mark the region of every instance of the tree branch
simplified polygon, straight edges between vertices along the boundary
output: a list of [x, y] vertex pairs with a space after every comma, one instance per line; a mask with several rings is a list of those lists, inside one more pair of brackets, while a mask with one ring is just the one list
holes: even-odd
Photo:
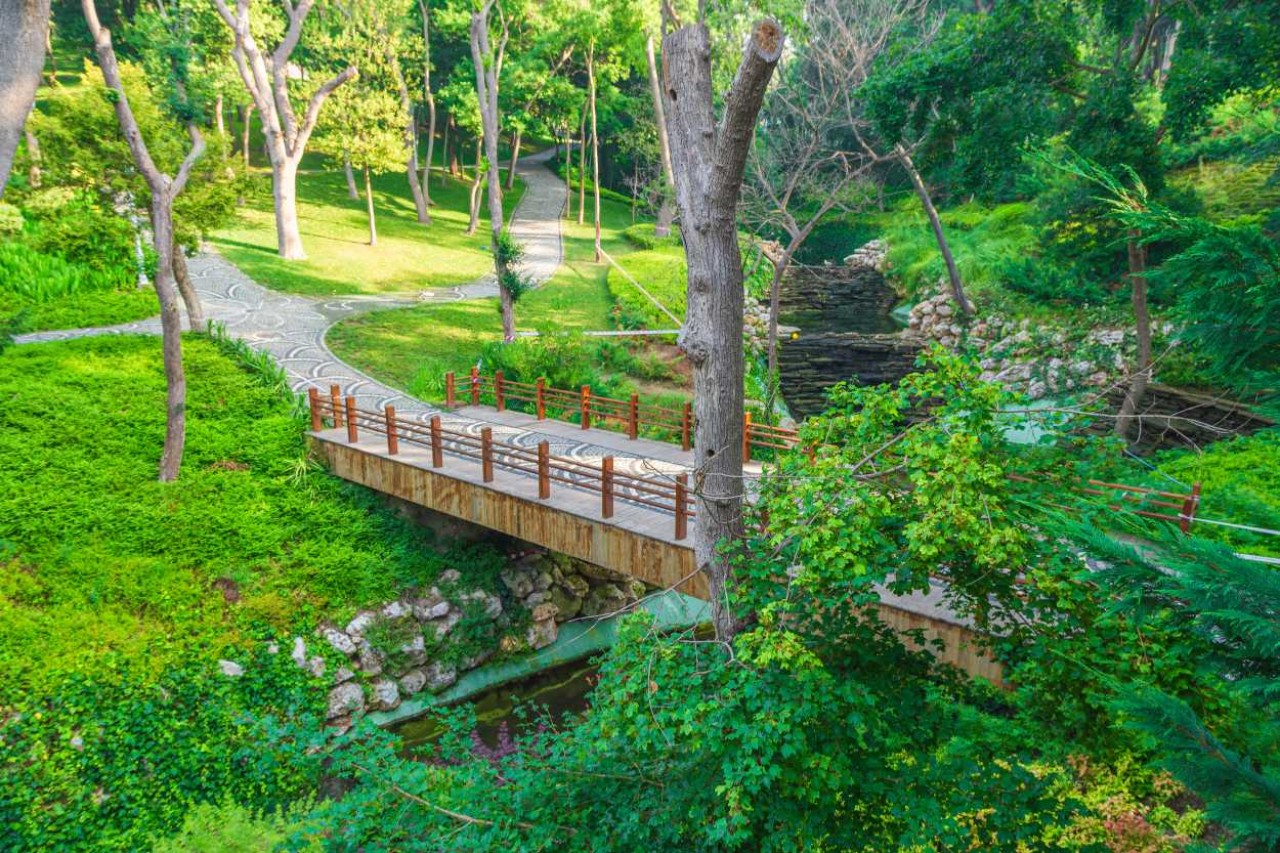
[[[753, 29], [734, 80], [725, 98], [724, 112], [714, 140], [715, 172], [712, 178], [712, 198], [731, 209], [737, 204], [751, 139], [754, 135], [756, 119], [774, 69], [781, 56], [785, 41], [785, 35], [779, 23], [770, 17], [758, 22]], [[703, 30], [705, 38], [705, 24], [698, 24]]]

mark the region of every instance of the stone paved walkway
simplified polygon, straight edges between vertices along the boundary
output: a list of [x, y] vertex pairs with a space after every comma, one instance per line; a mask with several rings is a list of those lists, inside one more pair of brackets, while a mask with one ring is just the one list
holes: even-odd
[[[228, 334], [272, 355], [287, 372], [294, 390], [304, 395], [311, 386], [326, 392], [335, 382], [363, 408], [377, 409], [394, 404], [399, 418], [424, 422], [437, 413], [448, 428], [476, 433], [484, 426], [491, 426], [495, 438], [531, 448], [546, 439], [554, 455], [595, 461], [610, 454], [618, 457], [618, 470], [660, 474], [683, 470], [680, 466], [650, 461], [643, 456], [549, 433], [510, 427], [445, 411], [381, 383], [339, 359], [327, 346], [325, 334], [337, 322], [363, 311], [497, 296], [493, 275], [456, 287], [403, 295], [318, 297], [284, 294], [261, 286], [215, 252], [205, 252], [189, 261], [189, 269], [208, 318], [224, 325]], [[546, 165], [550, 151], [520, 159], [517, 170], [527, 184], [525, 192], [511, 219], [511, 232], [527, 251], [522, 269], [539, 286], [553, 275], [564, 257], [560, 221], [566, 186]], [[14, 343], [25, 344], [109, 334], [160, 334], [159, 317], [117, 326], [35, 333], [17, 336]]]

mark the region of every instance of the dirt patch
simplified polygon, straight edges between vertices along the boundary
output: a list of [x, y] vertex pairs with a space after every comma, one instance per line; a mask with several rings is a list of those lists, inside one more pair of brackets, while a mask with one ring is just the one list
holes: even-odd
[[224, 576], [216, 579], [211, 583], [211, 587], [221, 592], [226, 603], [235, 603], [240, 601], [242, 596], [235, 581], [230, 578]]

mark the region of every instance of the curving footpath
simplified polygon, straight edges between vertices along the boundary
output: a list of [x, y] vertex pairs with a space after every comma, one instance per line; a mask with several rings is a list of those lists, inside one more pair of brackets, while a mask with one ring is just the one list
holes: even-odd
[[[326, 332], [338, 321], [369, 310], [497, 296], [498, 291], [493, 274], [459, 287], [388, 296], [347, 296], [322, 298], [285, 294], [262, 287], [217, 253], [207, 251], [189, 261], [189, 269], [208, 318], [224, 325], [227, 333], [260, 351], [270, 353], [287, 372], [293, 390], [304, 395], [311, 386], [327, 392], [331, 384], [339, 385], [345, 394], [354, 395], [360, 408], [395, 406], [398, 418], [425, 422], [437, 413], [448, 428], [475, 433], [485, 426], [491, 427], [495, 438], [530, 447], [548, 440], [552, 454], [588, 461], [611, 455], [619, 457], [619, 469], [665, 474], [683, 470], [685, 466], [654, 460], [620, 446], [605, 447], [554, 433], [522, 429], [460, 415], [434, 406], [381, 383], [338, 358], [326, 344]], [[564, 257], [560, 218], [565, 198], [565, 184], [546, 166], [551, 150], [520, 159], [517, 169], [527, 188], [510, 221], [511, 232], [526, 249], [523, 271], [538, 286], [554, 275]], [[147, 320], [115, 326], [16, 335], [15, 344], [35, 343], [111, 334], [161, 334], [158, 316]]]

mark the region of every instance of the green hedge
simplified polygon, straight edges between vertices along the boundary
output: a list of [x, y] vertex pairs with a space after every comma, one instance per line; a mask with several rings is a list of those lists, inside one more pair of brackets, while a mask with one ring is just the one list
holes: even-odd
[[639, 223], [624, 229], [623, 235], [631, 244], [642, 250], [650, 250], [671, 247], [681, 247], [682, 243], [678, 228], [673, 227], [670, 235], [661, 238], [656, 236], [656, 226], [652, 223]]
[[[630, 253], [617, 262], [651, 294], [678, 317], [683, 318], [685, 314], [687, 269], [681, 248], [665, 247], [656, 249]], [[610, 292], [618, 304], [615, 310], [618, 324], [624, 328], [666, 329], [675, 325], [671, 319], [648, 299], [635, 285], [616, 269], [610, 269], [607, 280]]]

